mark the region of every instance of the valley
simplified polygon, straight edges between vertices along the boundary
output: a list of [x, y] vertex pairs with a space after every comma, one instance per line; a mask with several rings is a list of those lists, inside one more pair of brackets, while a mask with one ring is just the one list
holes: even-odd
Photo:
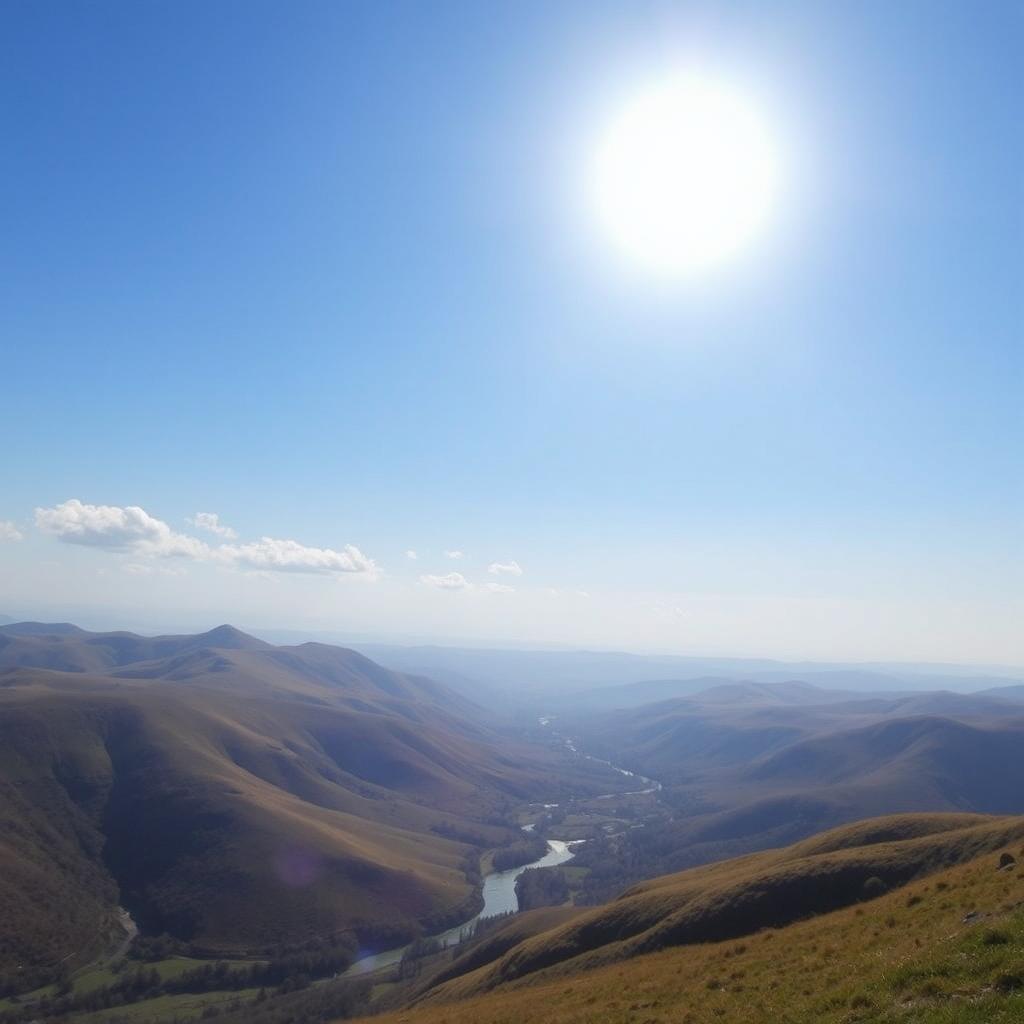
[[721, 683], [674, 700], [632, 707], [500, 713], [427, 678], [388, 670], [351, 651], [319, 644], [278, 647], [225, 626], [204, 634], [164, 637], [88, 633], [68, 625], [14, 624], [0, 627], [0, 808], [3, 812], [1, 899], [9, 920], [29, 925], [3, 930], [4, 992], [0, 1020], [152, 1021], [164, 1024], [214, 1013], [229, 1019], [323, 1019], [408, 1006], [429, 1022], [435, 1005], [456, 1006], [533, 987], [657, 955], [666, 947], [733, 941], [769, 928], [786, 930], [860, 902], [871, 878], [887, 891], [1024, 841], [1021, 750], [1024, 706], [1014, 688], [979, 694], [858, 694], [799, 683]]
[[1024, 0], [784, 0], [389, 0], [6, 0], [0, 34], [3, 453], [0, 494], [0, 1024], [1024, 1024], [1024, 118]]
[[226, 627], [197, 637], [140, 638], [129, 634], [88, 634], [67, 626], [50, 632], [7, 626], [0, 633], [0, 854], [7, 868], [0, 879], [0, 902], [9, 925], [0, 946], [0, 973], [6, 995], [89, 963], [114, 928], [118, 899], [146, 935], [167, 935], [205, 957], [269, 956], [277, 959], [322, 948], [337, 959], [456, 925], [480, 910], [479, 861], [484, 852], [520, 841], [516, 809], [528, 803], [603, 792], [622, 783], [619, 774], [503, 732], [481, 711], [431, 681], [391, 673], [349, 651], [315, 645], [278, 649]]

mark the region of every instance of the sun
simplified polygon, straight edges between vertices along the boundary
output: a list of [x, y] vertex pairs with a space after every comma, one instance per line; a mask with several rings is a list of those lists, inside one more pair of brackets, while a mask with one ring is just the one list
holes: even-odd
[[727, 85], [702, 76], [681, 73], [635, 94], [611, 116], [594, 150], [590, 172], [589, 198], [602, 230], [631, 261], [661, 276], [685, 276], [718, 266], [740, 252], [763, 228], [776, 204], [780, 183], [780, 162], [775, 139], [757, 108]]

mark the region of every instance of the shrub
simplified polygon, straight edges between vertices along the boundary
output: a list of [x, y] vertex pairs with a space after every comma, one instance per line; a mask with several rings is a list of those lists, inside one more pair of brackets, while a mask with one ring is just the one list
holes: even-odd
[[1007, 972], [999, 975], [994, 979], [993, 985], [996, 990], [1005, 993], [1015, 991], [1024, 986], [1024, 977], [1018, 972]]
[[870, 900], [875, 899], [885, 894], [888, 890], [888, 886], [882, 879], [877, 876], [871, 876], [863, 882], [862, 891], [862, 897], [866, 900]]

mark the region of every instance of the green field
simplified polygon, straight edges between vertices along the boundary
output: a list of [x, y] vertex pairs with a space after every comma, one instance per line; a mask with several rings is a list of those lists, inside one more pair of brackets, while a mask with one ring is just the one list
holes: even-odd
[[137, 1022], [154, 1022], [185, 1018], [199, 1018], [210, 1005], [225, 1008], [252, 1001], [258, 994], [259, 989], [245, 989], [240, 991], [168, 995], [127, 1005], [114, 1009], [107, 1009], [91, 1013], [74, 1015], [75, 1024], [105, 1024], [113, 1018]]
[[[115, 1015], [135, 1019], [159, 1019], [201, 1012], [209, 1004], [251, 999], [258, 989], [171, 994], [90, 1013], [75, 1014], [75, 1020], [104, 1020]], [[77, 972], [70, 977], [71, 995], [83, 995], [113, 985], [141, 969], [146, 971], [155, 970], [162, 982], [177, 978], [189, 971], [207, 966], [211, 961], [184, 956], [174, 956], [163, 960], [146, 963], [130, 960], [122, 960], [115, 963], [100, 961]], [[43, 999], [56, 996], [58, 986], [50, 985], [21, 996], [17, 1004], [9, 999], [0, 1000], [0, 1012], [27, 1007]], [[244, 970], [261, 961], [228, 960], [223, 962], [233, 969]]]

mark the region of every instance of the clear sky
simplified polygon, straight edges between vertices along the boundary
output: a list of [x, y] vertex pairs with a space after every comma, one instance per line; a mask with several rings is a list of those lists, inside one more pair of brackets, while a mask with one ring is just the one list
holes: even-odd
[[[1016, 2], [599, 3], [67, 2], [12, 0], [0, 14], [0, 427], [0, 613], [74, 613], [98, 623], [234, 623], [499, 642], [551, 642], [702, 653], [1024, 662], [1024, 191], [1024, 6]], [[784, 154], [785, 184], [769, 224], [740, 255], [708, 275], [666, 281], [625, 265], [597, 231], [586, 200], [588, 163], [601, 123], [639, 83], [689, 67], [731, 83], [756, 105]]]

